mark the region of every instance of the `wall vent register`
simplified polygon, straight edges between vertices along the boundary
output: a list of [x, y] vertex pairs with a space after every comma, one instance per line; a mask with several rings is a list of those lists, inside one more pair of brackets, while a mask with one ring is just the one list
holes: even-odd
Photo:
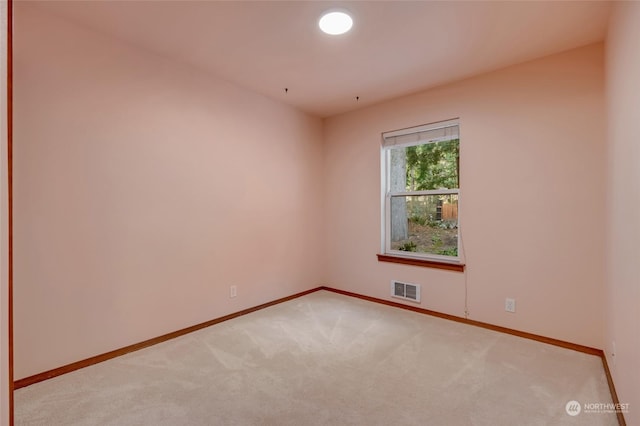
[[420, 302], [420, 286], [415, 284], [406, 283], [398, 281], [391, 281], [391, 296], [397, 298], [416, 302]]

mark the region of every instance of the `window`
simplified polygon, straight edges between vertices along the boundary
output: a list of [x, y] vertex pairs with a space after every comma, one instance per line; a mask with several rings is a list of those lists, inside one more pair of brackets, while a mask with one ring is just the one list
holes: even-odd
[[456, 119], [385, 133], [383, 135], [382, 158], [383, 196], [383, 219], [382, 248], [384, 253], [388, 255], [445, 262], [460, 262], [458, 222], [459, 188], [459, 125]]

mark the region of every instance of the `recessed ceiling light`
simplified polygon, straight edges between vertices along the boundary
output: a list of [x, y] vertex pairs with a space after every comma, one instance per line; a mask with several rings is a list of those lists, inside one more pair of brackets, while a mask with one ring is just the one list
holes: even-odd
[[353, 21], [351, 17], [347, 13], [338, 11], [332, 11], [326, 13], [320, 18], [319, 22], [319, 26], [322, 31], [328, 34], [333, 35], [337, 35], [345, 33], [349, 31], [353, 25]]

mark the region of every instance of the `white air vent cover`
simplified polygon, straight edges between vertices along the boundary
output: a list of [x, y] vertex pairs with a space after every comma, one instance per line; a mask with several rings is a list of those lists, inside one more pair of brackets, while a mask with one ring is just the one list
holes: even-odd
[[394, 297], [412, 301], [416, 302], [420, 302], [420, 285], [413, 284], [396, 281], [391, 281], [391, 296]]

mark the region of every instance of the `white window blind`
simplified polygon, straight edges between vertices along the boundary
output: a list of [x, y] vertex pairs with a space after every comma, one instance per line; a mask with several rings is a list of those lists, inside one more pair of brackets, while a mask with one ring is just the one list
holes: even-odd
[[456, 119], [419, 126], [383, 133], [383, 148], [400, 147], [405, 147], [423, 144], [450, 140], [459, 139], [459, 131], [458, 120]]

